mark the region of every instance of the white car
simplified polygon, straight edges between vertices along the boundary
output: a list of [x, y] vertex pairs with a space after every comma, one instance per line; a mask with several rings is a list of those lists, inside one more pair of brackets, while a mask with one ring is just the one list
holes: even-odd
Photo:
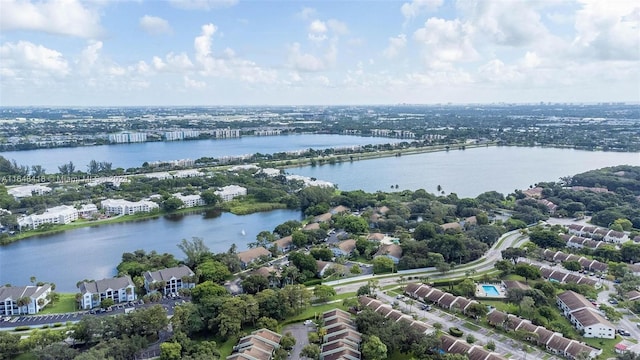
[[304, 325], [309, 325], [313, 324], [313, 321], [311, 320], [305, 320], [304, 323]]

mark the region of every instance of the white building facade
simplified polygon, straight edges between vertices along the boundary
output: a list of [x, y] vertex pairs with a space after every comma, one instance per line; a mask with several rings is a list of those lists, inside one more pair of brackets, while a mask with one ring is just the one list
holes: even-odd
[[219, 196], [224, 201], [229, 201], [233, 200], [236, 196], [247, 196], [247, 189], [241, 186], [235, 185], [230, 185], [221, 188], [214, 193]]
[[132, 301], [136, 300], [135, 286], [132, 280], [128, 275], [123, 277], [120, 277], [87, 282], [83, 282], [79, 286], [81, 297], [80, 295], [79, 303], [81, 309], [90, 309], [99, 306], [102, 300], [107, 299], [112, 299], [116, 303]]
[[52, 291], [50, 284], [45, 284], [41, 286], [24, 286], [20, 287], [6, 286], [0, 287], [0, 315], [9, 316], [27, 314], [36, 314], [50, 302], [48, 296]]
[[49, 223], [52, 224], [67, 224], [78, 219], [78, 210], [71, 206], [61, 205], [46, 210], [43, 214], [35, 214], [23, 217], [17, 220], [20, 228], [26, 227], [34, 229], [43, 224]]
[[102, 201], [101, 202], [101, 206], [105, 213], [111, 215], [131, 215], [140, 212], [149, 212], [159, 208], [159, 205], [153, 201], [143, 200], [135, 202], [131, 202], [123, 199], [107, 199]]

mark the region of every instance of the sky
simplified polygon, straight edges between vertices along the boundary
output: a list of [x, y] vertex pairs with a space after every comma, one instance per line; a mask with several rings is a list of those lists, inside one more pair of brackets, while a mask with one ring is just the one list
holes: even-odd
[[387, 0], [333, 0], [311, 1], [259, 0], [0, 0], [0, 106], [13, 106], [331, 105], [471, 103], [594, 102], [640, 102], [640, 3], [635, 0]]

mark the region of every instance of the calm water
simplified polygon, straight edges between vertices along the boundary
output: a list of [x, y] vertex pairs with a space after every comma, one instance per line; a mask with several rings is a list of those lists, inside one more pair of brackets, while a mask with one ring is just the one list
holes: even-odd
[[139, 143], [66, 148], [47, 149], [20, 151], [0, 152], [0, 155], [21, 165], [42, 165], [50, 173], [58, 172], [57, 167], [68, 162], [72, 161], [78, 170], [85, 170], [91, 160], [111, 162], [114, 168], [121, 167], [125, 169], [140, 166], [145, 162], [176, 160], [181, 159], [197, 159], [203, 157], [211, 157], [234, 156], [259, 153], [266, 154], [307, 149], [321, 149], [359, 145], [394, 143], [402, 140], [387, 138], [332, 135], [301, 134], [303, 135], [292, 135], [257, 137], [248, 137], [229, 139]]
[[[640, 166], [640, 153], [595, 152], [566, 149], [520, 147], [489, 147], [463, 150], [452, 150], [448, 152], [427, 153], [350, 162], [312, 167], [305, 167], [286, 169], [290, 173], [313, 177], [337, 184], [339, 189], [347, 191], [361, 189], [367, 192], [412, 190], [423, 189], [431, 193], [436, 193], [439, 184], [446, 193], [456, 193], [460, 197], [475, 197], [484, 192], [494, 190], [506, 195], [517, 189], [524, 189], [537, 182], [556, 181], [561, 177], [575, 174], [603, 167], [626, 164]], [[397, 183], [398, 189], [394, 190]]]
[[[40, 281], [54, 282], [60, 292], [77, 292], [75, 285], [77, 281], [85, 279], [98, 279], [114, 276], [116, 272], [115, 267], [120, 261], [122, 253], [143, 249], [147, 251], [155, 250], [160, 253], [173, 253], [179, 260], [185, 257], [177, 245], [183, 238], [202, 237], [213, 252], [227, 251], [234, 242], [240, 251], [246, 249], [249, 242], [255, 241], [256, 235], [263, 230], [272, 230], [278, 225], [288, 220], [301, 220], [300, 211], [282, 210], [238, 216], [229, 213], [205, 214], [165, 217], [128, 223], [112, 224], [74, 230], [52, 235], [26, 239], [0, 248], [0, 284], [24, 285], [29, 283], [30, 276], [35, 276]], [[243, 229], [247, 235], [241, 235]]]
[[[130, 252], [139, 249], [173, 253], [180, 259], [184, 256], [176, 246], [182, 238], [202, 237], [213, 252], [226, 251], [233, 242], [242, 250], [261, 230], [272, 230], [279, 224], [302, 216], [296, 211], [278, 210], [273, 212], [239, 216], [225, 213], [213, 218], [200, 215], [193, 215], [171, 218], [167, 217], [131, 223], [114, 224], [76, 230], [44, 237], [28, 239], [0, 248], [0, 284], [28, 284], [30, 275], [42, 281], [54, 281], [62, 292], [76, 292], [75, 283], [85, 278], [96, 279], [112, 276], [123, 252]], [[523, 189], [539, 181], [556, 181], [561, 177], [603, 167], [625, 164], [640, 165], [640, 153], [590, 152], [564, 149], [513, 147], [490, 147], [377, 159], [332, 165], [287, 169], [289, 173], [304, 175], [336, 183], [341, 190], [392, 191], [391, 186], [398, 184], [398, 190], [422, 188], [433, 193], [440, 184], [446, 193], [456, 192], [460, 197], [474, 197], [483, 192], [493, 190], [507, 194], [516, 189]], [[186, 151], [192, 144], [196, 150], [183, 154], [174, 154], [173, 158], [212, 156], [216, 155], [196, 153], [215, 141], [189, 141], [191, 142], [157, 143], [20, 152], [15, 154], [40, 154], [48, 159], [46, 163], [62, 163], [70, 159], [59, 159], [49, 153], [94, 151], [99, 148], [109, 151], [122, 151], [119, 156], [130, 156], [138, 160], [122, 159], [138, 166], [146, 155], [127, 149], [153, 147], [175, 146]], [[349, 145], [347, 138], [363, 140], [362, 144], [372, 142], [372, 138], [312, 135], [286, 137], [294, 143], [282, 144], [283, 137], [224, 140], [230, 147], [220, 154], [240, 154], [246, 152], [232, 145], [250, 141], [267, 140], [272, 143], [271, 148], [261, 148], [257, 145], [246, 151], [267, 153], [309, 147], [320, 148], [320, 142], [303, 144], [302, 139], [325, 139], [325, 146], [333, 146], [338, 139], [344, 145]], [[86, 159], [92, 159], [94, 155], [86, 155]], [[108, 157], [95, 160], [112, 160]], [[244, 228], [246, 235], [240, 234]]]

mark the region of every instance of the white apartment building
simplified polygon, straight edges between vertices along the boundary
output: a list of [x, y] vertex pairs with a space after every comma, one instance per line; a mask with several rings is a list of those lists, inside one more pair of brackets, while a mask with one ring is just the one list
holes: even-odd
[[601, 338], [614, 339], [616, 335], [615, 329], [611, 323], [603, 317], [596, 307], [583, 296], [572, 291], [565, 291], [557, 296], [557, 305], [577, 330], [581, 331], [586, 338]]
[[83, 282], [78, 286], [81, 294], [79, 301], [81, 309], [90, 309], [99, 306], [101, 301], [105, 299], [111, 299], [116, 303], [136, 300], [135, 286], [132, 280], [129, 276], [125, 276], [95, 281]]
[[[151, 272], [150, 270], [143, 274], [144, 280], [144, 286], [148, 293], [154, 291], [160, 290], [165, 295], [172, 293], [176, 293], [181, 289], [190, 289], [195, 287], [195, 273], [188, 267], [184, 265], [176, 267], [163, 269]], [[164, 283], [164, 287], [160, 289], [151, 285], [155, 283]]]
[[41, 225], [46, 223], [57, 224], [67, 224], [78, 219], [78, 211], [74, 207], [66, 205], [62, 205], [45, 210], [44, 214], [35, 214], [23, 217], [17, 220], [20, 228], [27, 227], [34, 229]]
[[241, 186], [235, 185], [226, 186], [215, 192], [223, 201], [230, 201], [234, 198], [238, 196], [243, 196], [247, 195], [247, 189]]
[[101, 201], [101, 206], [105, 213], [111, 215], [131, 215], [140, 212], [149, 212], [159, 208], [158, 204], [154, 202], [146, 200], [136, 201], [138, 202], [132, 202], [122, 199], [108, 199]]
[[78, 215], [82, 217], [89, 217], [98, 212], [97, 206], [95, 204], [91, 203], [89, 204], [83, 204], [79, 210], [78, 211]]
[[147, 140], [147, 133], [134, 133], [124, 132], [126, 133], [109, 134], [109, 141], [113, 143], [123, 143], [144, 142]]
[[187, 208], [199, 206], [203, 206], [205, 205], [205, 201], [203, 200], [199, 194], [189, 195], [183, 195], [180, 193], [174, 193], [173, 196], [178, 199], [182, 201], [184, 204], [183, 208]]
[[[4, 286], [0, 287], [0, 315], [8, 316], [26, 314], [36, 314], [49, 303], [47, 296], [52, 290], [50, 284], [45, 284], [41, 286], [20, 286], [16, 287], [12, 286]], [[27, 300], [25, 305], [18, 306], [21, 298]]]
[[165, 132], [163, 135], [165, 139], [165, 140], [170, 141], [181, 140], [191, 138], [197, 138], [200, 134], [200, 132], [195, 130], [183, 130], [181, 131], [177, 131]]
[[26, 197], [30, 197], [34, 194], [38, 195], [42, 195], [48, 193], [52, 191], [52, 189], [46, 186], [40, 185], [26, 185], [24, 186], [20, 186], [11, 188], [7, 190], [8, 194], [12, 196], [17, 199]]
[[236, 138], [241, 136], [241, 130], [239, 129], [232, 129], [229, 128], [225, 129], [216, 129], [211, 131], [212, 135], [216, 138]]

